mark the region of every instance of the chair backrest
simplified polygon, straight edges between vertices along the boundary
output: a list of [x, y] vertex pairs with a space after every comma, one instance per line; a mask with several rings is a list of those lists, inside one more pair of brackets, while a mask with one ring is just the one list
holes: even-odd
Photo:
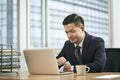
[[106, 65], [105, 64], [104, 72], [120, 72], [120, 48], [106, 48], [105, 51], [106, 49], [106, 54], [107, 58]]

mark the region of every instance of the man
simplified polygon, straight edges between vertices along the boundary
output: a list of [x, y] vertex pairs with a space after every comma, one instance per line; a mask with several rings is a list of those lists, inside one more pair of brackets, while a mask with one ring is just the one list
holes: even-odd
[[[104, 68], [106, 61], [106, 57], [104, 41], [102, 38], [93, 36], [88, 34], [85, 30], [84, 23], [84, 21], [82, 17], [76, 14], [71, 14], [69, 15], [65, 18], [63, 22], [64, 28], [65, 31], [69, 40], [66, 41], [63, 48], [59, 54], [58, 53], [57, 60], [59, 67], [64, 66], [64, 71], [72, 71], [76, 72], [75, 65], [85, 65], [89, 67], [90, 68], [90, 72], [102, 72]], [[78, 52], [80, 53], [78, 57], [78, 55], [76, 55], [76, 47], [78, 46], [80, 47]], [[67, 64], [66, 61], [69, 61], [71, 65]]]

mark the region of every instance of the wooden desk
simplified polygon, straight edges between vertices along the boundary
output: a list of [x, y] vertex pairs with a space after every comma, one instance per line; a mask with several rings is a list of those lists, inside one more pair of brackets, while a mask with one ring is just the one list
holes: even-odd
[[109, 72], [95, 73], [88, 73], [87, 76], [76, 76], [76, 74], [72, 74], [62, 75], [29, 75], [28, 73], [24, 72], [25, 73], [20, 73], [20, 75], [12, 75], [4, 76], [0, 76], [0, 80], [91, 80], [93, 77], [100, 76], [113, 74], [112, 75], [114, 74], [115, 75], [120, 75], [120, 72]]

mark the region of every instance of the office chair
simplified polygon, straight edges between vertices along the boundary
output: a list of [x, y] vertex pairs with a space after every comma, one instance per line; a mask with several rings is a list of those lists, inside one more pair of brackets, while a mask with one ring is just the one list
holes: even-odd
[[105, 51], [106, 49], [106, 54], [107, 58], [106, 65], [105, 64], [104, 72], [120, 72], [120, 48], [106, 48]]

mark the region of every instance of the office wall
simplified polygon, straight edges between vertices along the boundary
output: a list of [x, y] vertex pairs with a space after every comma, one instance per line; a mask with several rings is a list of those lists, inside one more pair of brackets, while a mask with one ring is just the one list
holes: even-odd
[[[113, 5], [113, 26], [110, 26], [114, 28], [112, 28], [113, 30], [113, 36], [112, 37], [113, 41], [111, 42], [113, 42], [113, 46], [111, 47], [120, 48], [120, 0], [111, 0], [113, 4], [112, 7]], [[111, 25], [112, 25], [112, 24], [111, 23]]]

